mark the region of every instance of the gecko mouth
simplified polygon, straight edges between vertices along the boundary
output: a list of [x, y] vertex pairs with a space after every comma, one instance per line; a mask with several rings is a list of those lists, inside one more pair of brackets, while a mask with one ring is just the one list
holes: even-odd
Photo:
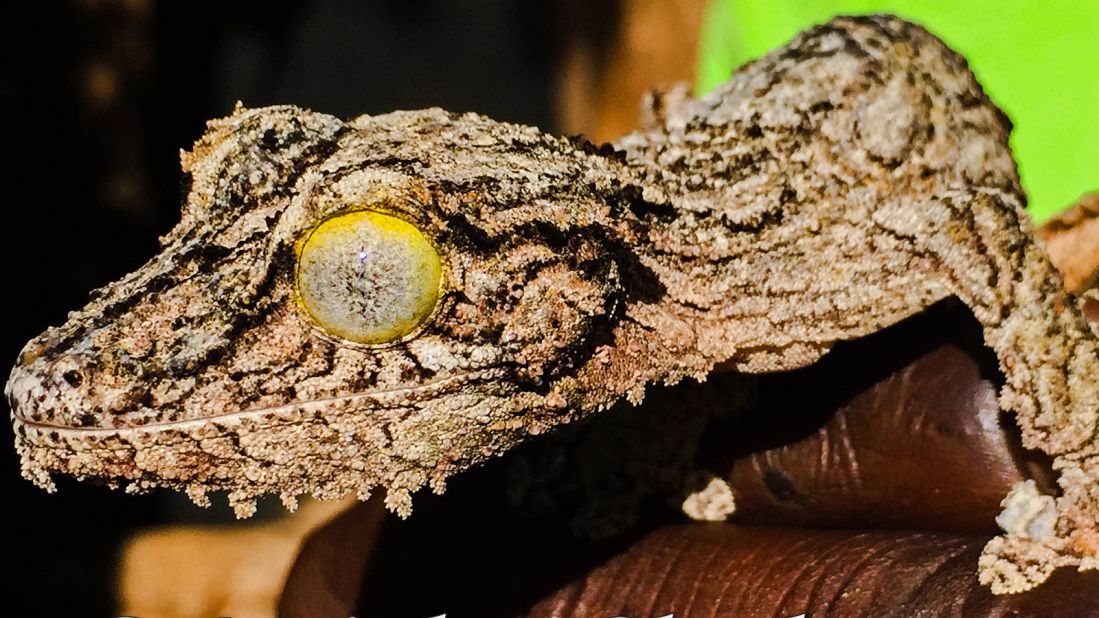
[[471, 383], [482, 383], [496, 381], [505, 376], [506, 370], [503, 366], [495, 366], [485, 369], [468, 372], [415, 385], [373, 390], [339, 396], [318, 398], [271, 406], [258, 407], [200, 417], [153, 422], [139, 425], [115, 426], [77, 426], [41, 420], [23, 414], [23, 410], [31, 407], [28, 396], [21, 396], [16, 386], [9, 395], [13, 421], [17, 424], [55, 432], [85, 435], [98, 433], [109, 434], [127, 431], [167, 429], [185, 429], [190, 426], [220, 421], [230, 422], [238, 418], [252, 415], [261, 416], [278, 416], [308, 413], [331, 406], [375, 404], [384, 406], [396, 399], [411, 405], [445, 395]]
[[51, 475], [58, 473], [78, 478], [103, 478], [112, 486], [126, 484], [128, 492], [167, 487], [186, 491], [196, 502], [204, 503], [207, 490], [226, 490], [239, 515], [251, 514], [256, 496], [278, 492], [289, 502], [302, 493], [335, 499], [348, 493], [368, 494], [375, 486], [406, 487], [406, 494], [433, 480], [432, 472], [457, 461], [464, 448], [459, 444], [425, 441], [425, 436], [437, 431], [441, 422], [451, 426], [442, 434], [460, 437], [486, 424], [500, 426], [524, 404], [507, 389], [485, 389], [486, 384], [504, 384], [505, 367], [498, 366], [416, 385], [239, 411], [200, 418], [119, 428], [62, 426], [27, 418], [20, 406], [13, 406], [12, 419], [24, 476], [49, 491], [55, 488]]

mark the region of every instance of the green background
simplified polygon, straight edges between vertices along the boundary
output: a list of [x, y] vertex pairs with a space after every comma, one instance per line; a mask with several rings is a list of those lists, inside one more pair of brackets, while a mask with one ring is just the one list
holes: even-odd
[[1033, 215], [1038, 221], [1074, 203], [1082, 194], [1099, 189], [1099, 0], [891, 0], [711, 0], [701, 34], [698, 91], [705, 92], [728, 78], [735, 67], [785, 43], [800, 30], [838, 14], [893, 13], [920, 23], [964, 56], [989, 95], [1010, 116], [1015, 126], [1011, 142]]

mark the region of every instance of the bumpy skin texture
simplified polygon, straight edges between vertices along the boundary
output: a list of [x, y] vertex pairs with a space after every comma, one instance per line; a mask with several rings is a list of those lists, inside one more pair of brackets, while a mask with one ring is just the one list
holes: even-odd
[[[640, 401], [648, 384], [703, 378], [716, 369], [756, 372], [788, 370], [812, 363], [836, 342], [872, 333], [951, 295], [962, 299], [981, 323], [1006, 375], [1000, 405], [1015, 414], [1026, 446], [1054, 455], [1063, 494], [1054, 500], [1014, 491], [1003, 535], [990, 543], [981, 562], [981, 579], [1003, 593], [1039, 584], [1058, 565], [1097, 568], [1099, 541], [1099, 350], [1094, 336], [1029, 230], [1022, 193], [1007, 143], [1010, 123], [986, 98], [961, 58], [919, 27], [891, 18], [837, 18], [740, 70], [729, 82], [705, 98], [654, 97], [648, 127], [602, 148], [487, 119], [432, 110], [360, 117], [348, 122], [292, 107], [244, 109], [215, 122], [182, 162], [191, 184], [181, 223], [164, 239], [162, 252], [134, 274], [97, 292], [89, 305], [26, 346], [7, 386], [24, 474], [49, 489], [51, 472], [114, 479], [137, 491], [156, 486], [180, 487], [201, 503], [208, 490], [225, 489], [240, 515], [250, 514], [255, 496], [276, 491], [290, 505], [303, 492], [329, 498], [384, 486], [389, 507], [407, 515], [413, 492], [426, 485], [442, 492], [447, 477], [564, 423], [604, 410], [619, 400]], [[413, 222], [436, 244], [447, 263], [441, 304], [427, 328], [410, 340], [382, 348], [357, 345], [325, 334], [297, 308], [293, 282], [295, 242], [332, 214], [363, 207], [381, 208]]]

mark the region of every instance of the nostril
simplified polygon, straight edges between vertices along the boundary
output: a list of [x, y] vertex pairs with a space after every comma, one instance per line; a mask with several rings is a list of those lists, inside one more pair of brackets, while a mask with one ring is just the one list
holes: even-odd
[[62, 378], [70, 387], [77, 388], [83, 383], [84, 376], [79, 370], [69, 370], [62, 373]]

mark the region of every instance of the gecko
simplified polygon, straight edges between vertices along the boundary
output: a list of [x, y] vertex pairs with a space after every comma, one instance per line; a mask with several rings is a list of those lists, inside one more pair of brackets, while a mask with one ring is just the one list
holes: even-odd
[[256, 497], [274, 492], [291, 508], [300, 494], [329, 499], [385, 488], [385, 504], [402, 516], [410, 515], [414, 491], [444, 491], [448, 477], [623, 401], [638, 404], [649, 385], [704, 379], [713, 372], [784, 372], [812, 364], [837, 343], [874, 333], [949, 297], [962, 301], [980, 323], [1005, 377], [999, 404], [1017, 420], [1024, 446], [1052, 455], [1061, 493], [1047, 497], [1022, 484], [1005, 500], [1001, 535], [989, 541], [979, 565], [981, 580], [996, 592], [1026, 591], [1061, 566], [1099, 568], [1099, 343], [1030, 229], [1023, 192], [1008, 144], [1011, 122], [986, 96], [962, 57], [921, 27], [893, 17], [839, 17], [803, 32], [783, 47], [739, 68], [725, 84], [697, 99], [678, 89], [648, 97], [640, 129], [604, 146], [466, 113], [429, 109], [341, 119], [292, 106], [244, 108], [209, 123], [207, 133], [181, 158], [186, 195], [180, 220], [145, 266], [93, 293], [88, 304], [23, 347], [6, 387], [24, 477], [51, 491], [53, 473], [100, 479], [134, 492], [169, 486], [206, 505], [211, 491], [225, 491], [239, 517], [252, 514]]

